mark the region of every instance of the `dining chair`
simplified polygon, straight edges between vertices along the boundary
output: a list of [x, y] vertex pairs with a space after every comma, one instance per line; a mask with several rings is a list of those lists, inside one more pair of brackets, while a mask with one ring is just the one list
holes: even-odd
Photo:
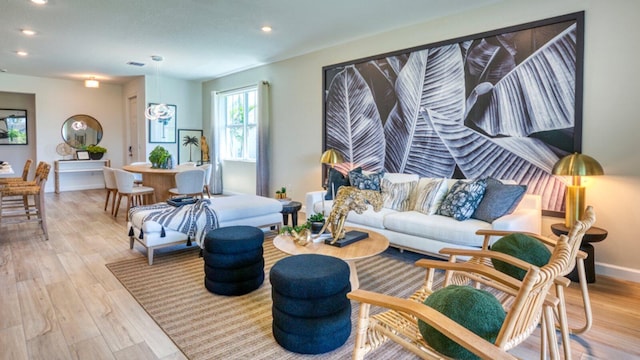
[[105, 187], [107, 191], [106, 196], [104, 210], [106, 211], [111, 198], [111, 213], [113, 216], [115, 209], [115, 205], [118, 193], [118, 190], [115, 176], [114, 169], [105, 166], [103, 169], [103, 174], [105, 183]]
[[195, 168], [191, 170], [181, 171], [175, 174], [176, 187], [169, 189], [169, 193], [173, 196], [193, 196], [202, 198], [205, 181], [205, 177], [206, 171], [199, 168]]
[[27, 159], [25, 163], [21, 177], [10, 177], [0, 178], [0, 186], [5, 184], [8, 183], [19, 181], [27, 181], [31, 165], [33, 161], [31, 159]]
[[[39, 222], [42, 229], [46, 240], [48, 240], [48, 233], [46, 221], [45, 192], [45, 186], [51, 167], [48, 163], [40, 162], [37, 167], [33, 181], [26, 181], [16, 182], [0, 187], [0, 224], [8, 222], [4, 220], [13, 220], [9, 222]], [[34, 201], [30, 202], [30, 197]]]
[[156, 201], [154, 188], [145, 186], [134, 186], [135, 177], [134, 174], [120, 169], [113, 169], [115, 176], [118, 192], [118, 198], [113, 216], [117, 217], [122, 197], [127, 197], [127, 203], [125, 219], [128, 222], [128, 213], [132, 206], [141, 205], [144, 203], [143, 198], [144, 196], [151, 197], [153, 204]]
[[212, 170], [211, 164], [205, 164], [198, 167], [199, 168], [205, 170], [205, 176], [203, 192], [207, 194], [208, 198], [211, 198], [210, 188], [209, 184], [211, 180]]
[[[143, 181], [143, 175], [139, 173], [134, 173], [135, 180], [134, 183], [136, 185], [142, 185]], [[147, 162], [133, 162], [128, 165], [151, 165], [151, 163]]]

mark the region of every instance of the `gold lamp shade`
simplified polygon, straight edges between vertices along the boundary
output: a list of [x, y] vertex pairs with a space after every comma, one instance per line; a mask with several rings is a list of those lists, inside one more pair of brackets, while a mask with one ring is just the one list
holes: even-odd
[[575, 153], [562, 158], [553, 166], [552, 174], [563, 176], [572, 176], [572, 184], [567, 186], [565, 216], [565, 226], [570, 229], [576, 221], [582, 218], [586, 203], [585, 190], [581, 183], [581, 176], [588, 176], [605, 175], [602, 166], [593, 158], [583, 154]]
[[344, 161], [342, 155], [335, 150], [333, 149], [327, 149], [322, 155], [320, 161], [323, 164], [334, 164], [343, 163]]

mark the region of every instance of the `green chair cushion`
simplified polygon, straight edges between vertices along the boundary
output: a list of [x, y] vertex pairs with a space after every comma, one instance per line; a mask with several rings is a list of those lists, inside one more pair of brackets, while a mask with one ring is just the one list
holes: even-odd
[[[491, 250], [504, 253], [510, 255], [534, 265], [540, 267], [547, 264], [550, 258], [551, 254], [550, 250], [540, 241], [524, 234], [514, 233], [501, 238], [491, 246]], [[492, 263], [494, 268], [515, 278], [522, 280], [526, 274], [526, 270], [517, 267], [496, 259], [492, 259]]]
[[[468, 286], [451, 285], [434, 292], [424, 300], [424, 304], [433, 308], [490, 342], [494, 343], [504, 321], [506, 314], [499, 301], [489, 292]], [[437, 351], [447, 356], [457, 359], [479, 359], [478, 357], [421, 320], [418, 320], [418, 326], [421, 333], [426, 342]]]

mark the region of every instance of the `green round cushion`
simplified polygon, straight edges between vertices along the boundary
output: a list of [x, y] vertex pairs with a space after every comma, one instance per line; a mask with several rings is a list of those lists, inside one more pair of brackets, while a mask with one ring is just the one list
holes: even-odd
[[[549, 261], [551, 253], [547, 247], [543, 243], [536, 239], [523, 234], [515, 233], [501, 238], [491, 246], [491, 250], [507, 254], [539, 267], [546, 265]], [[517, 267], [496, 259], [492, 259], [492, 263], [494, 268], [515, 278], [522, 280], [526, 274], [526, 270]]]
[[[424, 304], [433, 308], [488, 341], [494, 343], [506, 316], [506, 314], [499, 301], [489, 292], [468, 286], [451, 285], [434, 292], [425, 299]], [[418, 326], [421, 333], [426, 342], [437, 351], [447, 356], [457, 359], [478, 359], [478, 357], [421, 320], [418, 320]]]

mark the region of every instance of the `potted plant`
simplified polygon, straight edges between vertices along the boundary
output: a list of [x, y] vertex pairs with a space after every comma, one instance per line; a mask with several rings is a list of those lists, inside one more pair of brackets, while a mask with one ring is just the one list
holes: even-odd
[[277, 190], [276, 193], [276, 199], [286, 199], [287, 195], [286, 194], [286, 187], [281, 187], [281, 189]]
[[94, 160], [100, 160], [107, 151], [107, 149], [103, 147], [93, 144], [86, 147], [86, 151], [88, 152], [91, 159]]
[[324, 213], [315, 213], [308, 218], [307, 222], [311, 230], [312, 234], [316, 234], [320, 232], [325, 223]]
[[167, 150], [161, 146], [156, 146], [149, 155], [149, 162], [151, 162], [153, 168], [161, 168], [165, 169], [169, 167], [167, 164], [169, 159], [171, 155], [168, 150]]

